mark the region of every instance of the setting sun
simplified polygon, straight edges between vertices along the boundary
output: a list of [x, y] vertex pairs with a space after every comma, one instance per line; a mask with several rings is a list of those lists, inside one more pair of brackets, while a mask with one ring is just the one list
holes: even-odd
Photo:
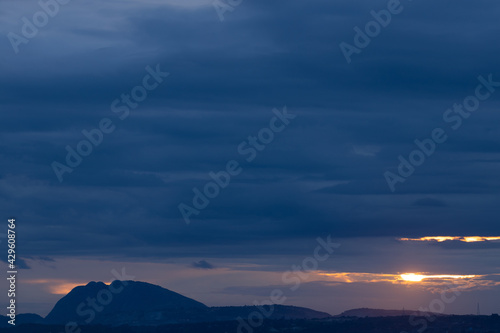
[[398, 241], [415, 241], [424, 242], [433, 241], [437, 242], [454, 241], [458, 241], [470, 243], [475, 242], [496, 241], [500, 241], [500, 237], [494, 237], [472, 236], [427, 236], [429, 237], [413, 238], [399, 238]]
[[414, 282], [420, 282], [425, 279], [460, 279], [473, 278], [477, 276], [475, 275], [423, 275], [412, 273], [406, 273], [400, 275], [401, 279], [405, 281]]
[[417, 275], [413, 273], [408, 273], [410, 274], [402, 274], [400, 275], [403, 280], [407, 281], [418, 282], [422, 281], [425, 277], [424, 275]]

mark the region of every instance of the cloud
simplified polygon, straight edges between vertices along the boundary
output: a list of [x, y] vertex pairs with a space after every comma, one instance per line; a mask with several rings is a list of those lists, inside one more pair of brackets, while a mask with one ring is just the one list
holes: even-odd
[[401, 238], [398, 240], [402, 241], [425, 242], [436, 242], [440, 243], [443, 242], [456, 241], [468, 243], [485, 242], [496, 242], [500, 241], [500, 236], [424, 236], [426, 237], [414, 238]]
[[358, 155], [369, 157], [373, 157], [377, 155], [378, 152], [379, 154], [380, 148], [381, 147], [373, 146], [353, 146], [353, 152]]
[[424, 198], [423, 198], [416, 200], [413, 204], [414, 206], [418, 206], [437, 207], [443, 207], [447, 206], [446, 203], [440, 200], [428, 197]]
[[[15, 264], [16, 268], [19, 269], [31, 269], [30, 265], [27, 263], [25, 259], [18, 257], [16, 257]], [[3, 258], [0, 260], [6, 263], [9, 263], [7, 259], [8, 258]]]
[[197, 262], [193, 262], [191, 265], [192, 267], [200, 269], [215, 269], [216, 267], [210, 263], [205, 260], [201, 260]]
[[[352, 40], [355, 27], [365, 23], [371, 10], [383, 9], [387, 1], [288, 1], [286, 6], [264, 0], [244, 1], [221, 22], [209, 1], [150, 1], [70, 3], [15, 55], [8, 42], [0, 44], [2, 99], [0, 119], [0, 204], [4, 216], [17, 215], [22, 257], [83, 257], [147, 261], [183, 259], [183, 266], [197, 258], [226, 258], [244, 261], [249, 258], [273, 271], [285, 270], [311, 253], [308, 241], [329, 234], [343, 241], [343, 253], [324, 266], [350, 272], [444, 271], [453, 273], [459, 266], [468, 270], [459, 274], [490, 273], [499, 244], [491, 242], [469, 243], [452, 241], [436, 244], [395, 243], [394, 237], [416, 238], [425, 235], [490, 235], [497, 226], [500, 164], [499, 90], [477, 111], [393, 194], [383, 178], [383, 171], [397, 168], [398, 157], [415, 149], [414, 139], [424, 139], [436, 126], [443, 126], [442, 113], [475, 90], [478, 75], [491, 75], [500, 82], [499, 46], [495, 28], [500, 4], [485, 0], [448, 3], [413, 2], [348, 66], [337, 44]], [[285, 106], [299, 117], [234, 178], [188, 228], [183, 221], [177, 206], [193, 199], [193, 189], [211, 180], [208, 172], [222, 170], [229, 159], [241, 158], [237, 146], [269, 123], [272, 108]], [[66, 162], [66, 146], [74, 147], [85, 138], [81, 131], [94, 129], [101, 118], [110, 118], [118, 127], [60, 184], [50, 166], [53, 161]], [[141, 82], [146, 67], [158, 64], [172, 75], [123, 121], [111, 109], [112, 102]], [[10, 0], [2, 2], [2, 33], [21, 31], [23, 16], [30, 17], [39, 8]]]

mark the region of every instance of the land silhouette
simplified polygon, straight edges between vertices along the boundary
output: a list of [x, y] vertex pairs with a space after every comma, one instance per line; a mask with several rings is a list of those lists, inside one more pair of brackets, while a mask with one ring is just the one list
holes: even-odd
[[95, 333], [108, 332], [112, 333], [201, 332], [231, 332], [242, 333], [265, 332], [303, 332], [307, 333], [334, 332], [425, 332], [479, 332], [483, 333], [500, 332], [500, 319], [498, 315], [486, 316], [458, 316], [419, 312], [408, 310], [352, 309], [335, 316], [308, 308], [267, 303], [249, 306], [210, 307], [200, 302], [159, 286], [144, 282], [117, 280], [108, 285], [101, 282], [91, 282], [84, 286], [76, 287], [58, 301], [48, 315], [44, 318], [35, 314], [21, 314], [16, 317], [16, 326], [7, 323], [11, 318], [3, 316], [0, 326], [2, 331], [8, 332], [53, 333]]

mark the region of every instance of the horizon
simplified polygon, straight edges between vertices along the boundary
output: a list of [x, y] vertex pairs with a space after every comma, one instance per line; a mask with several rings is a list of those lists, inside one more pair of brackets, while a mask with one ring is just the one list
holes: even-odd
[[[39, 302], [39, 311], [25, 311], [45, 316], [59, 299], [71, 291], [74, 287], [88, 284], [90, 280], [111, 283], [117, 277], [127, 277], [133, 280], [155, 284], [201, 302], [209, 306], [232, 306], [247, 305], [267, 299], [272, 290], [277, 288], [283, 291], [286, 298], [284, 305], [291, 305], [309, 308], [335, 315], [351, 309], [364, 308], [397, 310], [402, 309], [421, 309], [433, 312], [462, 315], [475, 313], [477, 302], [481, 303], [481, 313], [487, 315], [497, 313], [498, 303], [495, 294], [487, 291], [496, 286], [497, 274], [465, 275], [419, 275], [420, 271], [395, 273], [334, 272], [327, 270], [308, 270], [304, 262], [314, 263], [314, 252], [318, 253], [318, 258], [328, 255], [324, 261], [316, 260], [318, 266], [330, 261], [334, 261], [342, 249], [342, 244], [334, 243], [327, 237], [313, 243], [310, 256], [306, 256], [295, 264], [290, 264], [287, 270], [279, 271], [261, 270], [268, 265], [242, 265], [238, 268], [223, 264], [222, 258], [211, 263], [205, 260], [193, 261], [187, 265], [172, 262], [168, 264], [154, 263], [113, 262], [85, 260], [62, 262], [63, 266], [77, 266], [77, 270], [69, 269], [80, 277], [84, 268], [99, 265], [99, 270], [109, 267], [117, 267], [104, 274], [102, 279], [91, 278], [92, 270], [87, 280], [65, 280], [58, 278], [39, 280], [26, 276], [19, 282], [30, 295], [30, 300]], [[352, 297], [348, 294], [363, 286], [367, 288], [376, 288], [379, 293], [398, 297], [392, 302], [384, 307], [384, 298], [366, 301], [362, 298]], [[34, 267], [26, 272], [59, 274], [55, 269], [57, 260], [52, 261], [52, 267], [43, 262], [40, 264], [28, 259], [26, 263]], [[261, 287], [246, 287], [242, 289], [250, 296], [245, 297], [238, 282], [245, 278], [268, 284]], [[347, 301], [344, 306], [325, 298], [323, 285], [336, 293], [335, 298]], [[445, 302], [443, 308], [437, 306], [435, 300], [439, 300], [444, 290], [446, 299], [452, 297], [454, 302]], [[332, 245], [331, 253], [316, 251], [316, 248], [327, 249], [326, 243]], [[146, 279], [146, 276], [165, 276], [167, 272], [172, 274], [169, 278]], [[393, 239], [393, 245], [399, 246], [407, 241]], [[439, 241], [430, 240], [434, 246], [448, 241]], [[474, 292], [482, 292], [484, 296], [479, 300]], [[419, 245], [420, 240], [410, 240], [413, 246]], [[344, 243], [353, 249], [359, 245]], [[317, 294], [322, 293], [322, 299], [318, 302]], [[416, 300], [407, 295], [420, 295]], [[429, 308], [434, 302], [436, 312]], [[458, 297], [453, 297], [455, 289]], [[191, 282], [185, 281], [188, 275]], [[348, 293], [341, 294], [346, 288]], [[367, 247], [366, 240], [361, 240]], [[20, 309], [25, 308], [21, 302]], [[388, 241], [384, 238], [379, 241]], [[206, 291], [208, 285], [210, 292]], [[257, 290], [259, 296], [255, 297]]]
[[[102, 281], [90, 281], [86, 284], [78, 285], [73, 287], [67, 294], [63, 295], [59, 301], [70, 293], [76, 288], [81, 287], [87, 287], [92, 284], [103, 284], [108, 287], [117, 282], [124, 282], [128, 283], [133, 282], [145, 283], [160, 287], [176, 293], [176, 291], [157, 285], [149, 283], [149, 282], [133, 280], [115, 280], [107, 283]], [[329, 315], [333, 317], [342, 315], [346, 312], [358, 310], [372, 310], [379, 311], [377, 310], [386, 311], [401, 311], [404, 313], [408, 312], [408, 315], [415, 314], [421, 312], [425, 312], [424, 310], [420, 311], [417, 309], [394, 309], [374, 308], [363, 307], [359, 308], [347, 309], [337, 314], [333, 314], [326, 312]], [[253, 307], [257, 305], [253, 304], [241, 304], [239, 305], [219, 305], [214, 307], [221, 307], [244, 306], [249, 306]], [[430, 311], [431, 313], [449, 315], [457, 315], [459, 314], [451, 313], [446, 314], [439, 312], [434, 312]], [[480, 314], [485, 316], [492, 315], [499, 315], [495, 313], [490, 314]], [[463, 315], [480, 315], [478, 314], [470, 313], [462, 314]], [[289, 306], [297, 306], [292, 304], [286, 304]], [[320, 311], [315, 309], [311, 310]], [[183, 296], [181, 293], [177, 293]], [[209, 307], [209, 305], [203, 304]], [[31, 312], [26, 314], [32, 314]], [[274, 304], [277, 305], [282, 305], [280, 304]], [[479, 306], [479, 304], [476, 305]]]
[[285, 3], [262, 0], [44, 0], [2, 1], [0, 55], [2, 111], [0, 115], [0, 210], [4, 220], [0, 235], [1, 258], [6, 276], [0, 284], [4, 309], [15, 302], [14, 312], [47, 315], [57, 301], [75, 286], [93, 281], [109, 282], [125, 277], [158, 285], [210, 306], [231, 306], [269, 302], [282, 293], [283, 303], [334, 314], [357, 308], [426, 310], [448, 314], [500, 314], [500, 228], [497, 221], [500, 214], [500, 72], [498, 35], [500, 4], [489, 1], [370, 0], [290, 0]]

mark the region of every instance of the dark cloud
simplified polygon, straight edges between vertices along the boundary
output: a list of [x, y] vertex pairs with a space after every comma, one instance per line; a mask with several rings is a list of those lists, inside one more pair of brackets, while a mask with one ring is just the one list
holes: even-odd
[[[23, 258], [21, 258], [17, 257], [15, 261], [15, 268], [18, 269], [31, 269], [31, 268], [26, 262]], [[7, 258], [2, 258], [1, 260], [6, 263], [10, 263]]]
[[413, 204], [413, 205], [418, 206], [439, 207], [445, 207], [446, 205], [446, 203], [440, 200], [428, 197], [424, 198], [423, 198], [416, 200]]
[[[25, 256], [75, 255], [167, 257], [212, 255], [238, 256], [295, 253], [294, 242], [329, 234], [339, 237], [413, 237], [431, 234], [499, 234], [495, 221], [498, 214], [500, 132], [494, 125], [500, 120], [498, 91], [483, 104], [420, 168], [392, 194], [382, 176], [386, 170], [396, 171], [399, 155], [407, 156], [415, 147], [414, 140], [426, 138], [433, 128], [444, 126], [442, 112], [474, 91], [478, 75], [489, 75], [500, 81], [496, 24], [500, 5], [485, 1], [404, 2], [405, 9], [348, 65], [338, 46], [341, 41], [352, 43], [355, 26], [362, 26], [371, 19], [370, 11], [385, 8], [387, 1], [289, 1], [286, 5], [261, 1], [245, 1], [221, 23], [209, 1], [191, 5], [151, 2], [69, 4], [34, 38], [15, 55], [7, 39], [0, 45], [2, 100], [0, 155], [0, 209], [4, 216], [15, 215], [22, 222], [19, 226]], [[201, 187], [210, 180], [209, 172], [223, 169], [228, 159], [244, 160], [237, 152], [238, 144], [268, 124], [274, 108], [285, 106], [298, 117], [250, 163], [242, 163], [244, 170], [186, 227], [178, 208], [179, 202], [191, 203], [194, 187]], [[103, 117], [110, 118], [117, 128], [70, 174], [60, 184], [50, 166], [54, 160], [64, 162], [67, 145], [74, 147], [84, 138], [80, 131], [94, 129]], [[142, 82], [146, 66], [157, 66], [172, 74], [122, 121], [110, 108], [112, 101]], [[13, 1], [6, 1], [2, 33], [21, 30], [21, 17], [31, 14], [37, 6], [24, 7]]]
[[458, 241], [447, 241], [438, 243], [432, 245], [434, 246], [441, 247], [441, 248], [455, 250], [487, 250], [500, 249], [500, 242], [496, 241], [471, 242], [470, 243], [466, 242]]
[[216, 267], [210, 263], [205, 260], [201, 260], [197, 262], [193, 262], [191, 265], [192, 267], [200, 269], [215, 269]]

